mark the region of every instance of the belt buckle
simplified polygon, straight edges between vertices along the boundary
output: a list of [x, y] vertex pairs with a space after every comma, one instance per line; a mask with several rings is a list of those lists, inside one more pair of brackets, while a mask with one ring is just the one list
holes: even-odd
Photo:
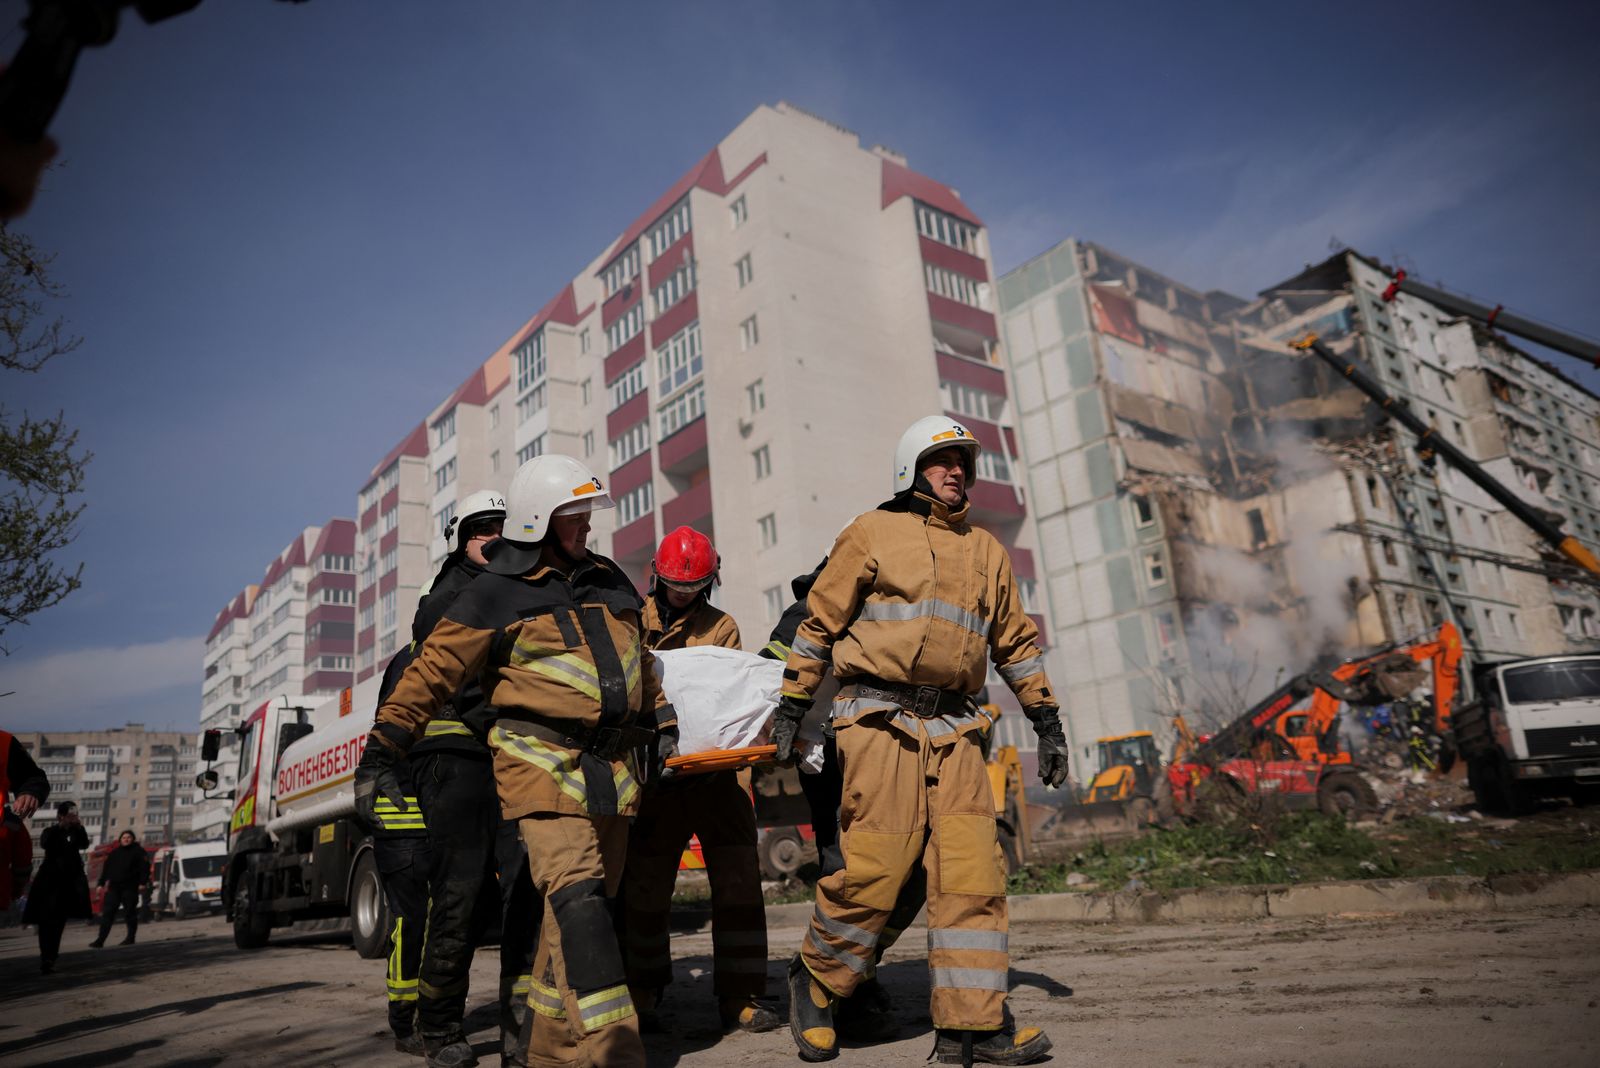
[[919, 716], [925, 718], [932, 718], [938, 714], [938, 705], [942, 692], [939, 688], [931, 686], [918, 686], [915, 691], [915, 701], [914, 712]]
[[589, 745], [585, 747], [587, 751], [600, 756], [616, 752], [621, 748], [621, 729], [614, 727], [595, 728], [591, 735]]

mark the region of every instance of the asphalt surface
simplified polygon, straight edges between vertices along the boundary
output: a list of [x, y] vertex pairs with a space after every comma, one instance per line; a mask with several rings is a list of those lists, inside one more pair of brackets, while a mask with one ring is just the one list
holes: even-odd
[[[1205, 925], [1020, 923], [1013, 927], [1013, 1009], [1020, 1021], [1045, 1026], [1056, 1044], [1052, 1064], [1245, 1066], [1592, 1065], [1600, 1063], [1600, 909], [1548, 908], [1513, 913], [1260, 920]], [[146, 923], [135, 946], [88, 949], [92, 928], [69, 927], [56, 973], [40, 976], [32, 931], [0, 929], [0, 1065], [31, 1066], [422, 1065], [393, 1051], [384, 1031], [383, 962], [358, 959], [343, 934], [279, 930], [266, 950], [242, 954], [221, 919]], [[711, 992], [709, 933], [685, 933], [674, 938], [675, 982], [662, 1008], [673, 1034], [647, 1038], [651, 1065], [799, 1065], [786, 1029], [768, 1035], [720, 1035]], [[871, 1047], [844, 1047], [839, 1065], [922, 1065], [932, 1045], [922, 931], [913, 929], [881, 970], [904, 1022], [898, 1040]], [[493, 996], [498, 954], [489, 946], [474, 963], [469, 1028], [486, 1066], [498, 1062]], [[793, 924], [771, 931], [770, 985], [779, 993], [785, 960], [803, 932]]]

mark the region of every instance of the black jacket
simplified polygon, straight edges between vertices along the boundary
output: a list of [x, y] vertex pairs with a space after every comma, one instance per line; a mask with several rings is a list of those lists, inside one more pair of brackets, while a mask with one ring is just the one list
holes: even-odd
[[149, 882], [150, 874], [150, 863], [148, 855], [143, 846], [136, 842], [130, 845], [120, 845], [112, 851], [106, 860], [100, 876], [98, 885], [110, 884], [123, 889], [136, 888]]
[[24, 923], [35, 924], [54, 919], [85, 919], [91, 916], [89, 889], [80, 852], [89, 849], [89, 839], [81, 824], [68, 827], [57, 824], [45, 828], [39, 838], [39, 845], [45, 857], [30, 886], [23, 918]]
[[[451, 702], [439, 709], [427, 729], [427, 734], [409, 751], [412, 756], [439, 750], [485, 755], [489, 752], [486, 740], [494, 718], [493, 711], [487, 707], [479, 680], [473, 679], [466, 683]], [[412, 651], [418, 650], [455, 601], [462, 590], [486, 570], [459, 551], [448, 555], [428, 592], [419, 605], [412, 624]]]

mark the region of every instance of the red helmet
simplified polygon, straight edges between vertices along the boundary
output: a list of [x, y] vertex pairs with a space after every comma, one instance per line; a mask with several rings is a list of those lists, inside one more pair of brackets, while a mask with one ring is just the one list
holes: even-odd
[[684, 592], [697, 592], [717, 580], [720, 559], [708, 537], [689, 526], [681, 526], [666, 535], [661, 542], [653, 563], [653, 571], [657, 579], [670, 588]]

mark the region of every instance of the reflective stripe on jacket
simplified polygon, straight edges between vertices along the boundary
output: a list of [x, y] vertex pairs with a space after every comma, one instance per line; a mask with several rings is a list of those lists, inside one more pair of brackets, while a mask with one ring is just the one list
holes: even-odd
[[[650, 652], [642, 646], [641, 599], [618, 567], [603, 557], [589, 555], [569, 576], [543, 563], [524, 576], [479, 575], [459, 595], [419, 649], [377, 716], [379, 722], [402, 727], [415, 740], [423, 737], [436, 709], [456, 695], [465, 679], [479, 677], [488, 705], [505, 718], [567, 722], [583, 728], [670, 725], [676, 720], [661, 691]], [[513, 819], [538, 811], [598, 814], [632, 814], [637, 794], [626, 786], [634, 777], [631, 758], [607, 762], [588, 754], [545, 745], [497, 727], [489, 735], [504, 816]], [[573, 756], [553, 763], [543, 749]]]
[[1024, 707], [1053, 701], [1034, 624], [1024, 611], [1007, 552], [989, 533], [966, 522], [968, 505], [952, 510], [918, 493], [909, 500], [910, 508], [882, 508], [859, 516], [840, 535], [807, 597], [807, 617], [794, 636], [784, 676], [783, 693], [810, 701], [830, 664], [842, 682], [855, 675], [871, 675], [893, 683], [923, 686], [972, 695], [983, 686], [990, 660]]

